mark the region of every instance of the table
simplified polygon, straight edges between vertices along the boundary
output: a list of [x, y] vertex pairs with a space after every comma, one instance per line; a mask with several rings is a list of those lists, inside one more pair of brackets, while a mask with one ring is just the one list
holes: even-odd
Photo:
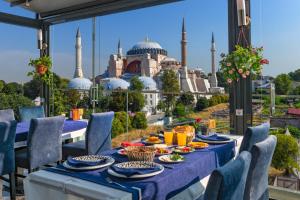
[[[235, 150], [235, 142], [221, 145], [212, 145], [207, 149], [197, 151], [193, 153], [186, 155], [186, 161], [178, 164], [167, 164], [174, 167], [173, 169], [165, 168], [164, 172], [154, 177], [138, 180], [132, 180], [115, 178], [110, 176], [113, 180], [131, 188], [139, 188], [141, 193], [140, 197], [147, 200], [154, 199], [183, 199], [197, 199], [203, 193], [204, 189], [201, 185], [200, 180], [210, 174], [217, 167], [224, 164], [233, 158]], [[27, 200], [36, 199], [98, 199], [134, 199], [134, 192], [129, 191], [114, 184], [107, 183], [104, 179], [108, 176], [106, 168], [94, 171], [76, 173], [63, 171], [51, 168], [52, 169], [43, 170], [30, 174], [24, 181], [24, 189]], [[116, 162], [123, 162], [125, 158], [116, 154], [116, 150], [104, 152], [105, 155], [111, 155], [115, 158]]]
[[[88, 124], [86, 120], [72, 121], [74, 120], [65, 120], [63, 129], [62, 138], [63, 141], [67, 139], [75, 138], [84, 135], [87, 125]], [[30, 122], [21, 122], [17, 124], [16, 134], [15, 145], [14, 144], [15, 148], [17, 148], [22, 147], [27, 145], [27, 137], [30, 125]]]

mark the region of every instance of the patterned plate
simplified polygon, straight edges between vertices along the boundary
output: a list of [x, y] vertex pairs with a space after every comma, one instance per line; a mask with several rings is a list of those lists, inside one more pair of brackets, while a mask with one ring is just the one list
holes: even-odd
[[112, 165], [115, 161], [112, 157], [107, 156], [95, 155], [88, 155], [84, 156], [81, 156], [72, 158], [75, 160], [89, 162], [98, 162], [104, 159], [106, 159], [106, 162], [99, 165], [91, 166], [82, 167], [78, 167], [70, 166], [66, 160], [63, 164], [63, 165], [65, 168], [75, 170], [93, 170], [98, 169]]
[[120, 174], [116, 172], [111, 169], [108, 169], [108, 172], [110, 175], [122, 178], [144, 178], [154, 176], [159, 174], [163, 172], [164, 171], [164, 167], [161, 165], [157, 163], [152, 162], [136, 161], [132, 161], [128, 162], [125, 162], [114, 165], [120, 168], [128, 168], [126, 169], [135, 168], [148, 168], [157, 167], [161, 170], [155, 172], [144, 174], [139, 174], [133, 175], [129, 177], [126, 176], [122, 174]]
[[164, 156], [160, 156], [158, 159], [162, 162], [169, 163], [176, 163], [183, 162], [184, 161], [184, 157], [182, 156], [181, 155], [181, 159], [176, 160], [172, 160], [171, 157], [174, 155], [162, 155]]

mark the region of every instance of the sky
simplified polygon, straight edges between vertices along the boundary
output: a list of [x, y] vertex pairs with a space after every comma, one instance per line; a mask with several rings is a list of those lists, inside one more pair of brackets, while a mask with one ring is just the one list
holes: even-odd
[[[211, 35], [214, 31], [217, 51], [217, 63], [222, 52], [227, 53], [228, 49], [227, 4], [227, 0], [185, 0], [185, 1], [104, 16], [97, 18], [96, 43], [96, 73], [100, 74], [107, 68], [109, 56], [117, 51], [117, 43], [120, 38], [124, 54], [134, 45], [147, 37], [161, 44], [162, 47], [168, 51], [168, 55], [180, 61], [180, 44], [182, 19], [185, 17], [188, 42], [188, 68], [202, 67], [206, 73], [210, 72], [211, 61], [210, 48]], [[251, 18], [252, 46], [264, 46], [265, 51], [264, 56], [270, 60], [270, 65], [265, 66], [263, 74], [275, 76], [281, 73], [287, 73], [300, 68], [300, 13], [300, 0], [251, 0]], [[39, 53], [37, 47], [36, 30], [7, 24], [0, 23], [0, 80], [22, 82], [30, 80], [26, 73], [31, 70], [28, 64], [29, 59], [38, 57]], [[57, 25], [51, 27], [51, 56], [53, 60], [53, 70], [60, 76], [71, 79], [74, 73], [75, 65], [75, 37], [78, 26], [82, 34], [83, 68], [85, 77], [91, 77], [92, 71], [91, 61], [92, 43], [92, 19], [86, 19], [78, 21]], [[11, 7], [5, 1], [0, 1], [0, 11], [33, 18], [34, 14], [21, 8]]]

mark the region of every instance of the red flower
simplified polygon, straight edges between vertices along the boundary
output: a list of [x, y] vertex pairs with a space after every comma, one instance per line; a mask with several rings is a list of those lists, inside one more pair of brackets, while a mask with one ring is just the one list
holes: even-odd
[[262, 59], [260, 62], [260, 64], [269, 64], [269, 60], [265, 59]]
[[201, 118], [196, 118], [196, 123], [199, 123], [203, 120]]

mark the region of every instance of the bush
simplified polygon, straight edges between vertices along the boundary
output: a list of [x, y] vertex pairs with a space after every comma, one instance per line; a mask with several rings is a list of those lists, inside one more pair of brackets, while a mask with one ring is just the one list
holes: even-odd
[[114, 118], [113, 122], [112, 123], [112, 138], [114, 138], [119, 135], [125, 132], [125, 131], [121, 122], [118, 118]]
[[146, 129], [147, 127], [147, 120], [145, 114], [141, 112], [137, 112], [133, 118], [132, 122], [132, 126], [137, 129]]
[[[128, 129], [127, 128], [127, 115], [125, 111], [121, 111], [123, 112], [116, 112], [115, 114], [115, 118], [119, 119], [119, 121], [120, 121], [122, 125], [124, 130]], [[132, 129], [131, 120], [129, 116], [128, 117], [128, 128], [129, 130]]]
[[12, 109], [14, 110], [16, 119], [19, 120], [19, 107], [32, 106], [34, 106], [33, 102], [28, 98], [23, 96], [24, 95], [16, 94], [8, 94], [0, 93], [0, 109]]
[[208, 100], [204, 97], [200, 97], [197, 102], [196, 104], [196, 108], [194, 108], [198, 111], [201, 111], [209, 106], [209, 104]]
[[299, 153], [299, 149], [298, 147], [297, 140], [291, 136], [283, 134], [276, 134], [277, 138], [277, 143], [273, 157], [272, 162], [272, 166], [280, 170], [286, 170], [286, 172], [291, 173], [293, 168], [298, 168], [299, 170], [299, 166], [297, 163], [297, 157]]
[[292, 136], [298, 139], [300, 139], [300, 130], [296, 127], [290, 125], [288, 126], [287, 127], [289, 131]]
[[229, 97], [226, 95], [216, 95], [212, 96], [208, 101], [209, 101], [209, 106], [213, 106], [217, 105], [221, 103], [228, 103]]
[[187, 114], [185, 108], [185, 107], [182, 103], [178, 103], [175, 108], [173, 112], [174, 115], [180, 117], [185, 116]]

